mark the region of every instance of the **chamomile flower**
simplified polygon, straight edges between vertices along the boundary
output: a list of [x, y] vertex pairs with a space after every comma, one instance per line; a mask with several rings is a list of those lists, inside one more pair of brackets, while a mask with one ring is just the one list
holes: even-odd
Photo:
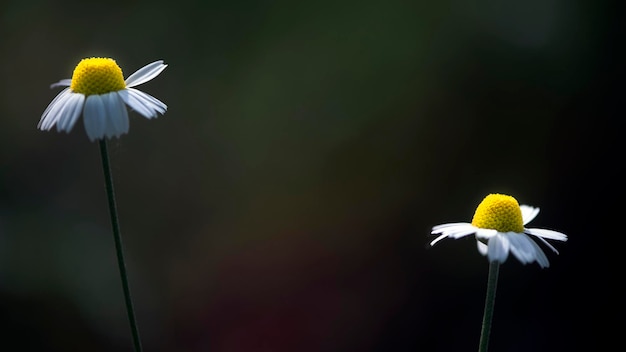
[[539, 208], [519, 204], [515, 198], [507, 195], [499, 194], [490, 194], [478, 205], [471, 223], [451, 223], [434, 226], [430, 234], [440, 235], [430, 243], [431, 246], [445, 238], [451, 238], [456, 239], [475, 234], [478, 249], [481, 254], [486, 256], [490, 262], [505, 262], [510, 252], [523, 264], [531, 263], [535, 261], [543, 268], [549, 266], [549, 262], [545, 254], [536, 242], [531, 239], [530, 235], [535, 237], [558, 255], [558, 251], [545, 239], [567, 241], [567, 235], [556, 231], [544, 229], [523, 227], [539, 214]]
[[81, 60], [75, 68], [71, 79], [64, 79], [51, 85], [51, 88], [58, 87], [66, 87], [54, 99], [44, 111], [38, 124], [39, 129], [47, 131], [56, 126], [57, 131], [70, 132], [82, 114], [87, 135], [91, 141], [99, 139], [117, 137], [127, 133], [129, 129], [129, 123], [126, 105], [140, 114], [149, 119], [157, 117], [159, 113], [164, 114], [167, 109], [167, 105], [150, 95], [134, 88], [136, 86], [151, 80], [161, 73], [167, 66], [162, 60], [156, 61], [145, 66], [134, 73], [124, 80], [122, 71], [114, 59], [107, 58], [94, 57]]

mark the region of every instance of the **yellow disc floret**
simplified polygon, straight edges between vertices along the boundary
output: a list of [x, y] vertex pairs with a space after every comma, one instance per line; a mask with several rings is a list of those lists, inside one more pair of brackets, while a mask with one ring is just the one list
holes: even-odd
[[472, 225], [480, 228], [489, 229], [494, 229], [500, 232], [511, 232], [522, 233], [524, 230], [521, 210], [517, 201], [514, 197], [501, 194], [488, 194], [478, 206], [472, 220]]
[[84, 94], [85, 96], [94, 95], [98, 95], [121, 90], [126, 88], [121, 68], [116, 64], [115, 60], [108, 58], [95, 58], [86, 58], [80, 61], [74, 70], [70, 87], [73, 92]]

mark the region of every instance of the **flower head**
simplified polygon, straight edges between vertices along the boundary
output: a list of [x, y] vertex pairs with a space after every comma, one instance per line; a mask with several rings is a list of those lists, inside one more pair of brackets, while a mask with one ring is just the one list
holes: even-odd
[[44, 111], [37, 127], [42, 130], [49, 130], [56, 125], [57, 131], [70, 132], [81, 115], [83, 116], [86, 133], [91, 141], [98, 139], [117, 137], [128, 132], [129, 128], [128, 114], [125, 104], [145, 117], [150, 119], [166, 112], [168, 106], [156, 98], [132, 87], [149, 81], [161, 73], [167, 66], [162, 60], [156, 61], [143, 67], [124, 80], [122, 71], [114, 59], [107, 58], [94, 57], [81, 60], [75, 68], [71, 79], [65, 79], [51, 85], [51, 88], [62, 86], [66, 88], [60, 92]]
[[449, 237], [455, 239], [475, 234], [478, 249], [481, 254], [486, 256], [490, 262], [496, 261], [502, 263], [506, 260], [510, 251], [523, 265], [536, 261], [542, 267], [549, 267], [549, 262], [542, 250], [528, 235], [534, 236], [557, 254], [558, 252], [546, 239], [566, 241], [568, 237], [564, 234], [553, 230], [523, 227], [528, 223], [539, 213], [539, 208], [519, 204], [515, 198], [507, 195], [499, 194], [490, 194], [478, 205], [471, 223], [451, 223], [434, 226], [430, 234], [440, 235], [431, 242], [431, 246], [443, 239]]

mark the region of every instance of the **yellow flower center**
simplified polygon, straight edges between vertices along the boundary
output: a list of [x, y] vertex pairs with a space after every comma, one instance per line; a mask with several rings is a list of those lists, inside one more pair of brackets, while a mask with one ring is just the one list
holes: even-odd
[[85, 96], [94, 95], [98, 95], [121, 90], [126, 88], [121, 68], [116, 64], [115, 60], [108, 58], [94, 58], [83, 58], [74, 69], [70, 87], [73, 92], [85, 94]]
[[511, 232], [522, 233], [524, 230], [521, 210], [517, 201], [514, 197], [501, 194], [488, 194], [478, 206], [472, 220], [472, 225], [480, 228], [489, 229], [494, 229], [500, 232]]

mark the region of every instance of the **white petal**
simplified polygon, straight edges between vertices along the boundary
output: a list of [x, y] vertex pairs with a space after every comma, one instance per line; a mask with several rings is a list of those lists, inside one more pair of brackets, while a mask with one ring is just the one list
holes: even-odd
[[128, 112], [125, 104], [123, 100], [120, 95], [116, 92], [110, 94], [114, 97], [111, 100], [110, 113], [113, 118], [111, 119], [116, 128], [117, 134], [116, 136], [118, 137], [122, 134], [128, 133], [129, 129], [129, 123]]
[[444, 237], [449, 237], [454, 239], [458, 239], [475, 233], [477, 229], [472, 225], [468, 223], [452, 223], [450, 224], [446, 224], [434, 226], [431, 234], [440, 234], [443, 235], [431, 242], [431, 246], [432, 245], [440, 240]]
[[84, 123], [87, 135], [91, 141], [98, 139], [102, 139], [104, 136], [106, 124], [106, 111], [101, 95], [89, 95], [86, 100], [84, 110]]
[[78, 119], [82, 111], [84, 105], [85, 95], [78, 93], [71, 93], [67, 103], [65, 107], [61, 113], [62, 115], [57, 123], [57, 130], [60, 131], [70, 132]]
[[105, 136], [109, 138], [114, 137], [118, 137], [123, 134], [128, 132], [128, 114], [123, 101], [117, 92], [113, 92], [101, 95], [106, 111], [105, 132]]
[[558, 250], [544, 239], [545, 238], [539, 237], [535, 237], [538, 239], [553, 251], [554, 253], [559, 254]]
[[476, 228], [472, 225], [468, 223], [448, 223], [450, 224], [445, 224], [434, 226], [431, 234], [442, 234], [431, 242], [431, 246], [433, 245], [442, 239], [448, 237], [455, 239], [457, 239], [476, 233]]
[[507, 238], [500, 233], [497, 234], [497, 235], [490, 238], [488, 242], [488, 258], [490, 262], [496, 261], [501, 263], [505, 262], [508, 256], [510, 245], [510, 243]]
[[522, 214], [523, 225], [525, 225], [531, 221], [536, 217], [540, 210], [538, 207], [533, 207], [526, 205], [520, 205], [520, 209]]
[[567, 235], [564, 234], [556, 231], [546, 229], [532, 228], [528, 228], [524, 230], [526, 233], [539, 237], [556, 240], [563, 241], [567, 241]]
[[[546, 268], [549, 267], [549, 261], [542, 250], [535, 242], [531, 240], [530, 242], [535, 248], [535, 258], [538, 263], [542, 268]], [[544, 239], [539, 238], [542, 240]]]
[[477, 240], [476, 242], [477, 244], [477, 248], [481, 255], [486, 256], [488, 252], [488, 246], [484, 243], [480, 241]]
[[117, 92], [118, 94], [124, 101], [127, 105], [148, 119], [153, 118], [157, 114], [155, 110], [150, 109], [138, 95], [128, 89], [124, 89]]
[[59, 81], [50, 85], [51, 90], [53, 88], [55, 88], [61, 86], [69, 87], [71, 84], [71, 79], [63, 79]]
[[128, 90], [142, 98], [142, 99], [146, 106], [162, 114], [164, 114], [167, 109], [167, 105], [162, 102], [156, 98], [146, 93], [141, 91], [134, 88], [127, 88]]
[[506, 234], [510, 242], [510, 250], [517, 259], [524, 264], [530, 263], [534, 261], [536, 256], [535, 253], [535, 246], [533, 246], [533, 242], [526, 234], [520, 233], [515, 233], [511, 232]]
[[449, 236], [445, 234], [442, 235], [438, 236], [435, 240], [431, 241], [430, 244], [432, 246], [441, 240]]
[[498, 234], [498, 231], [494, 229], [491, 229], [477, 228], [476, 233], [476, 237], [479, 238], [484, 239], [488, 239]]
[[126, 79], [125, 82], [127, 87], [133, 87], [139, 85], [148, 81], [152, 79], [161, 73], [167, 66], [166, 64], [163, 64], [163, 60], [159, 60], [149, 64], [138, 70]]
[[110, 138], [116, 136], [116, 132], [115, 125], [113, 122], [114, 116], [112, 116], [111, 105], [115, 103], [110, 100], [114, 99], [115, 93], [107, 93], [99, 95], [102, 102], [105, 110], [104, 127], [104, 137]]
[[59, 93], [52, 101], [47, 107], [44, 111], [38, 124], [38, 128], [42, 130], [48, 130], [54, 126], [58, 120], [60, 116], [58, 112], [63, 109], [64, 106], [72, 93], [68, 87]]
[[450, 223], [438, 225], [434, 226], [433, 229], [432, 234], [443, 232], [443, 229], [454, 227], [458, 227], [470, 225], [472, 225], [468, 223], [461, 222], [457, 223]]
[[469, 228], [462, 230], [450, 233], [449, 236], [455, 239], [457, 239], [476, 233], [476, 229], [472, 227], [473, 228]]

